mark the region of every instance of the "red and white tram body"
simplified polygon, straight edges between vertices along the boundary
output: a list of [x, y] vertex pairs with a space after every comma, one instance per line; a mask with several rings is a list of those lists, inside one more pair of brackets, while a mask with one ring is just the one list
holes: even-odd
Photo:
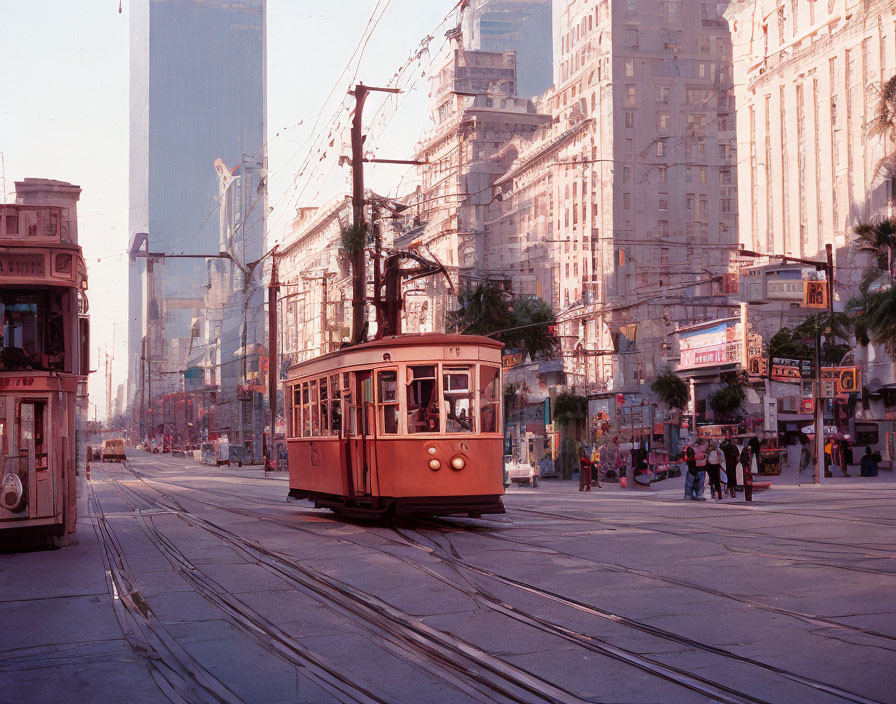
[[351, 347], [292, 367], [285, 384], [287, 406], [290, 497], [314, 500], [316, 506], [329, 508], [347, 515], [473, 515], [503, 512], [501, 343], [485, 337], [437, 334], [403, 335]]
[[[76, 415], [79, 391], [83, 394], [86, 378], [87, 318], [79, 316], [79, 299], [86, 286], [86, 270], [77, 238], [74, 205], [81, 188], [55, 181], [28, 179], [17, 184], [17, 195], [26, 205], [0, 205], [0, 545], [7, 548], [43, 539], [57, 539], [75, 531], [76, 509]], [[61, 201], [67, 208], [45, 204]]]

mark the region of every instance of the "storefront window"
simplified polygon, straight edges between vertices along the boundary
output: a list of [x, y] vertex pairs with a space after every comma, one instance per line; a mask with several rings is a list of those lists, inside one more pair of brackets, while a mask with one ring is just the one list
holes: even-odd
[[444, 367], [443, 372], [443, 395], [446, 412], [446, 432], [451, 433], [468, 433], [473, 431], [474, 400], [470, 380], [470, 367]]
[[380, 434], [398, 434], [399, 407], [398, 384], [398, 373], [394, 370], [377, 372], [377, 397], [379, 430]]
[[481, 416], [481, 433], [498, 433], [499, 414], [500, 410], [498, 393], [499, 381], [499, 368], [481, 365], [480, 370], [480, 381], [479, 385]]
[[423, 433], [440, 433], [440, 421], [439, 402], [437, 384], [437, 368], [433, 365], [428, 366], [408, 366], [407, 371], [407, 389], [406, 393], [408, 433], [412, 434]]

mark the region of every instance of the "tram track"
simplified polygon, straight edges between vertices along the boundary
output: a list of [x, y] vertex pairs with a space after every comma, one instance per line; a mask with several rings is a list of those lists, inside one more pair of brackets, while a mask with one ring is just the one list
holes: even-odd
[[[410, 545], [434, 556], [457, 572], [461, 569], [489, 578], [511, 587], [667, 641], [760, 669], [816, 691], [861, 704], [880, 704], [874, 700], [812, 678], [806, 677], [772, 665], [741, 656], [725, 649], [714, 646], [599, 608], [497, 573], [464, 560], [448, 541], [450, 552], [433, 541], [433, 548], [401, 531], [393, 524], [390, 530], [397, 535], [399, 544]], [[474, 598], [476, 602], [524, 624], [572, 642], [577, 645], [621, 661], [720, 701], [762, 701], [736, 690], [712, 690], [718, 684], [676, 669], [659, 662], [615, 646], [593, 635], [574, 631], [561, 624], [554, 623], [522, 611], [489, 593], [479, 584], [473, 584], [473, 592], [468, 588], [427, 567], [384, 550], [385, 554], [404, 561], [452, 587]], [[294, 523], [278, 521], [296, 529]], [[368, 544], [348, 541], [370, 548]], [[315, 535], [322, 535], [317, 531], [308, 531]], [[850, 630], [862, 630], [847, 626], [844, 627]], [[778, 613], [783, 611], [771, 608]]]
[[[368, 631], [377, 641], [387, 644], [389, 650], [399, 651], [407, 658], [480, 702], [512, 702], [520, 704], [551, 702], [558, 704], [585, 704], [585, 700], [562, 688], [490, 654], [463, 640], [433, 628], [376, 597], [301, 564], [289, 557], [250, 542], [209, 520], [159, 499], [148, 499], [131, 487], [108, 475], [113, 482], [155, 508], [173, 510], [182, 518], [223, 540], [251, 563], [263, 567], [320, 604], [350, 619]], [[164, 550], [171, 554], [172, 545], [164, 545]], [[192, 567], [201, 573], [201, 565]], [[147, 484], [149, 489], [165, 495]]]
[[103, 514], [101, 504], [92, 485], [88, 484], [93, 526], [100, 545], [114, 611], [123, 633], [132, 650], [143, 658], [155, 682], [173, 704], [243, 704], [242, 700], [187, 653], [156, 618], [137, 586], [137, 582], [114, 531]]
[[[404, 539], [413, 543], [420, 549], [436, 556], [448, 564], [457, 566], [505, 585], [605, 620], [613, 622], [664, 640], [763, 670], [818, 691], [860, 704], [883, 704], [874, 700], [810, 677], [803, 676], [779, 667], [737, 654], [727, 649], [705, 643], [587, 603], [567, 597], [547, 589], [499, 573], [466, 560], [451, 546], [450, 552], [431, 539], [432, 548], [410, 536], [394, 525], [391, 529]], [[509, 607], [496, 597], [488, 595], [503, 610]], [[594, 635], [577, 633], [578, 637], [595, 639]]]
[[[734, 601], [755, 609], [788, 617], [825, 628], [830, 628], [896, 642], [896, 635], [845, 623], [814, 614], [777, 607], [690, 582], [619, 564], [596, 561], [590, 558], [498, 535], [490, 531], [482, 535], [488, 539], [505, 541], [539, 551], [557, 554], [563, 557], [577, 559], [607, 570], [665, 583], [673, 586], [695, 590], [726, 600]], [[371, 549], [379, 549], [367, 543], [350, 540], [344, 536], [332, 537], [312, 529], [296, 525], [294, 521], [235, 507], [226, 507], [192, 497], [184, 497], [190, 501], [235, 514], [272, 522], [315, 535], [354, 544]], [[443, 533], [446, 528], [455, 530], [485, 523], [492, 524], [511, 525], [506, 521], [497, 521], [493, 519], [481, 518], [477, 519], [459, 519], [466, 522], [458, 523], [441, 518], [440, 524], [430, 524]], [[222, 492], [193, 487], [188, 487], [172, 482], [163, 482], [154, 478], [149, 479], [132, 469], [130, 469], [145, 482], [166, 484], [183, 489], [216, 495]], [[270, 500], [270, 506], [282, 507], [282, 502]], [[238, 494], [223, 492], [232, 497], [239, 498]], [[787, 559], [779, 557], [768, 554], [776, 559]], [[580, 520], [575, 517], [567, 517], [571, 520]], [[385, 553], [395, 557], [393, 553]]]
[[[770, 539], [768, 535], [752, 531], [722, 532], [717, 529], [712, 530], [697, 528], [689, 532], [660, 528], [643, 523], [630, 523], [607, 518], [582, 517], [515, 507], [508, 511], [572, 522], [591, 523], [607, 527], [619, 526], [683, 538], [697, 539], [696, 536], [703, 535], [714, 537], [738, 539], [751, 536], [762, 539]], [[896, 572], [854, 565], [845, 565], [822, 561], [816, 557], [798, 558], [771, 553], [765, 553], [738, 547], [734, 548], [718, 541], [707, 541], [719, 545], [730, 551], [789, 562], [793, 564], [812, 565], [850, 571], [896, 577]], [[840, 543], [794, 538], [781, 538], [787, 542], [828, 545], [839, 548], [851, 548], [855, 550], [872, 550], [888, 553], [893, 552], [883, 548], [870, 547]], [[852, 553], [851, 557], [865, 557], [869, 559], [892, 559], [891, 555], [872, 555], [858, 556]]]

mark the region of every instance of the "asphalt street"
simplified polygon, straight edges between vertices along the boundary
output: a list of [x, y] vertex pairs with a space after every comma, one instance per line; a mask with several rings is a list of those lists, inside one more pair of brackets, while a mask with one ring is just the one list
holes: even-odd
[[820, 488], [781, 486], [757, 494], [752, 504], [683, 501], [680, 479], [664, 481], [647, 490], [578, 492], [574, 483], [544, 480], [537, 489], [513, 487], [505, 498], [507, 514], [488, 518], [364, 523], [342, 521], [303, 502], [286, 503], [287, 482], [255, 470], [215, 469], [184, 459], [133, 452], [126, 464], [94, 464], [89, 483], [82, 476], [77, 544], [62, 549], [0, 554], [0, 703], [122, 703], [463, 702], [896, 702], [896, 481], [890, 476], [829, 482]]

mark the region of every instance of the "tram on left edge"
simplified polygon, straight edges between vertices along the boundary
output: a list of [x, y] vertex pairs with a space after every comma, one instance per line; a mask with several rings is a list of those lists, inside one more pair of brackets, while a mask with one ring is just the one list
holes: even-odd
[[59, 543], [76, 529], [76, 440], [78, 414], [85, 409], [89, 340], [89, 329], [86, 314], [87, 269], [77, 239], [76, 203], [81, 189], [71, 184], [43, 179], [27, 179], [16, 183], [17, 204], [0, 204], [0, 547], [9, 548], [40, 542]]

